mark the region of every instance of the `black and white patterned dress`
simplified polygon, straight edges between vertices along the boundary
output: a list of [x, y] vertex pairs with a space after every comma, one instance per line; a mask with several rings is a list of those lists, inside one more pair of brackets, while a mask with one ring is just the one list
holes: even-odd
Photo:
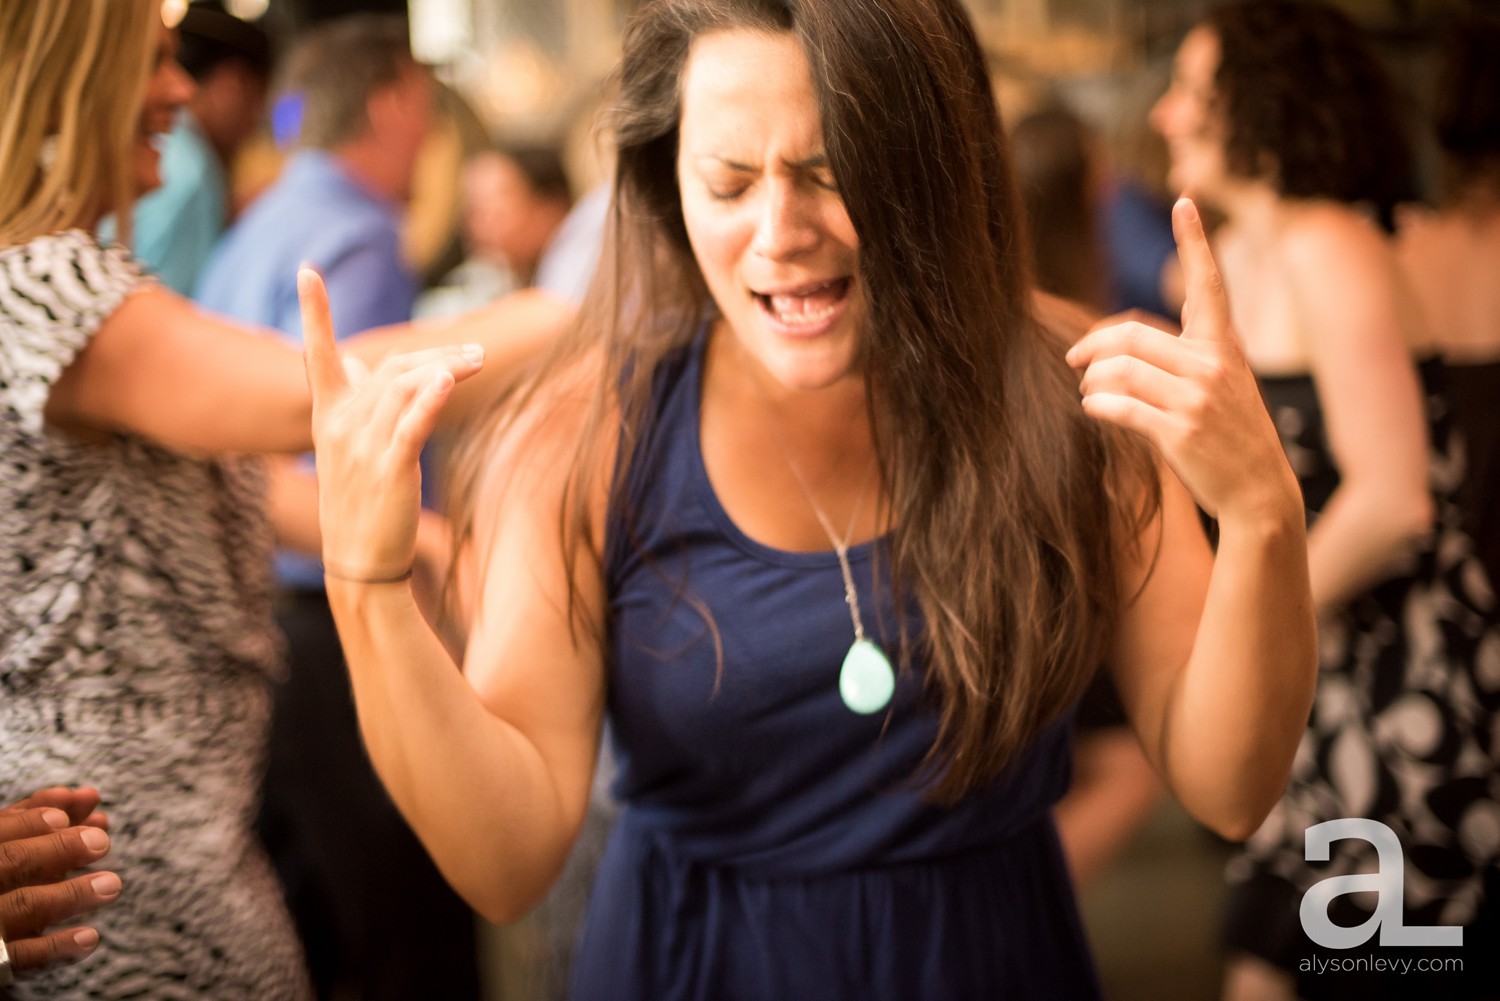
[[303, 962], [277, 883], [251, 833], [279, 647], [271, 616], [271, 537], [264, 513], [264, 472], [254, 459], [194, 460], [126, 435], [87, 445], [45, 426], [42, 413], [51, 387], [112, 311], [147, 279], [124, 251], [101, 249], [89, 234], [73, 230], [0, 251], [0, 703], [0, 803], [54, 783], [98, 786], [112, 822], [108, 867], [122, 874], [122, 898], [96, 916], [103, 943], [89, 960], [17, 982], [17, 998], [300, 999], [309, 996]]
[[[1500, 630], [1493, 591], [1458, 499], [1464, 473], [1463, 451], [1451, 431], [1441, 362], [1421, 365], [1428, 417], [1435, 524], [1430, 543], [1390, 576], [1319, 621], [1320, 671], [1316, 701], [1283, 798], [1231, 868], [1230, 943], [1286, 968], [1309, 952], [1298, 921], [1297, 904], [1312, 883], [1331, 876], [1378, 871], [1375, 846], [1357, 838], [1334, 841], [1328, 863], [1305, 861], [1305, 831], [1316, 823], [1339, 818], [1373, 818], [1395, 830], [1405, 854], [1405, 924], [1409, 925], [1470, 925], [1500, 903], [1485, 896], [1494, 893], [1500, 860]], [[1262, 378], [1262, 391], [1303, 491], [1309, 521], [1314, 524], [1339, 482], [1315, 388], [1308, 376]], [[1336, 896], [1336, 923], [1354, 925], [1364, 920], [1357, 896]]]

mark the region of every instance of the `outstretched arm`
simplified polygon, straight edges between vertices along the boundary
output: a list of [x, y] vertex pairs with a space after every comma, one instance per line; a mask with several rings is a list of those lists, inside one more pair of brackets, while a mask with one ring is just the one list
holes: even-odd
[[[476, 539], [478, 595], [462, 674], [423, 617], [403, 576], [415, 555], [419, 491], [418, 452], [454, 386], [454, 373], [436, 361], [393, 357], [371, 375], [340, 363], [319, 279], [305, 271], [302, 282], [309, 380], [313, 388], [323, 546], [328, 592], [350, 670], [362, 734], [381, 779], [447, 879], [482, 914], [495, 921], [514, 920], [540, 899], [563, 863], [585, 813], [603, 708], [603, 658], [595, 640], [570, 630], [564, 550], [558, 530], [568, 463], [555, 461], [575, 430], [575, 422], [537, 423], [510, 440], [494, 467], [504, 471], [487, 488], [480, 508], [492, 512]], [[576, 566], [584, 602], [597, 616], [603, 609], [603, 582], [591, 560]]]
[[[52, 388], [45, 411], [50, 424], [76, 434], [131, 433], [188, 453], [306, 451], [311, 445], [311, 400], [300, 354], [273, 333], [235, 324], [203, 311], [169, 290], [150, 285], [129, 296], [109, 317]], [[449, 321], [408, 323], [367, 332], [346, 340], [348, 352], [371, 365], [389, 354], [426, 349], [441, 351], [468, 341], [482, 345], [488, 354], [484, 372], [454, 393], [453, 421], [478, 411], [555, 336], [572, 315], [571, 307], [542, 293], [526, 292]]]
[[[1160, 454], [1163, 503], [1160, 517], [1143, 538], [1121, 538], [1122, 593], [1129, 598], [1110, 661], [1121, 697], [1147, 755], [1170, 789], [1197, 818], [1231, 840], [1250, 835], [1282, 793], [1310, 709], [1316, 677], [1316, 643], [1300, 493], [1232, 330], [1223, 288], [1194, 205], [1182, 199], [1172, 214], [1188, 290], [1181, 337], [1133, 322], [1092, 331], [1068, 353], [1069, 362], [1083, 371], [1084, 410], [1145, 437]], [[1194, 500], [1219, 520], [1218, 553], [1211, 555], [1197, 519]]]

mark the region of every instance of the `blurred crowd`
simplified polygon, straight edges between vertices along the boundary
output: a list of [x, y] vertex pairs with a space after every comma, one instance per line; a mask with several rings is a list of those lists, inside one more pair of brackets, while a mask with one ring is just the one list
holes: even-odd
[[[474, 552], [453, 546], [472, 494], [448, 486], [492, 446], [481, 420], [579, 316], [615, 302], [599, 291], [601, 253], [618, 231], [610, 131], [584, 123], [607, 170], [579, 169], [558, 136], [505, 134], [412, 55], [404, 18], [354, 14], [281, 39], [205, 0], [167, 27], [150, 0], [130, 0], [150, 57], [121, 55], [124, 16], [89, 0], [8, 0], [0, 18], [0, 157], [0, 401], [6, 402], [0, 603], [0, 827], [0, 933], [15, 971], [14, 997], [480, 998], [493, 974], [488, 933], [445, 854], [428, 850], [373, 768], [328, 585], [346, 571], [363, 583], [405, 579], [450, 651], [470, 641]], [[1400, 75], [1358, 24], [1322, 4], [1250, 0], [1213, 7], [1183, 35], [1173, 57], [1116, 80], [1104, 114], [1066, 81], [994, 81], [1018, 200], [1013, 227], [1032, 283], [1074, 336], [1115, 323], [1180, 332], [1195, 308], [1174, 235], [1173, 202], [1188, 194], [1206, 222], [1237, 338], [1301, 491], [1320, 678], [1284, 794], [1242, 846], [1194, 825], [1180, 851], [1228, 863], [1212, 894], [1222, 927], [1198, 929], [1222, 999], [1500, 997], [1500, 620], [1492, 584], [1500, 571], [1500, 23], [1455, 9]], [[333, 334], [362, 373], [395, 352], [418, 351], [451, 369], [456, 395], [422, 454], [414, 563], [371, 570], [328, 562], [302, 360], [310, 269], [326, 288]], [[1320, 881], [1387, 865], [1372, 843], [1347, 837], [1318, 865], [1303, 850], [1306, 830], [1337, 817], [1374, 817], [1398, 834], [1407, 865], [1396, 925], [1464, 928], [1460, 974], [1320, 976], [1307, 958], [1342, 954], [1307, 942], [1304, 895]], [[1120, 867], [1172, 792], [1131, 723], [1136, 696], [1099, 671], [1072, 716], [1070, 789], [1051, 812], [1083, 902]], [[608, 719], [580, 835], [550, 892], [504, 954], [509, 987], [533, 998], [564, 998], [595, 871], [619, 809]], [[16, 94], [72, 109], [29, 133]], [[1375, 905], [1346, 893], [1327, 913], [1355, 928]], [[448, 345], [482, 342], [491, 376], [476, 376]], [[78, 465], [78, 452], [112, 440], [130, 446]], [[99, 166], [122, 149], [128, 178]], [[140, 121], [110, 121], [134, 96]], [[147, 734], [126, 756], [115, 738]], [[83, 40], [69, 59], [58, 34]]]

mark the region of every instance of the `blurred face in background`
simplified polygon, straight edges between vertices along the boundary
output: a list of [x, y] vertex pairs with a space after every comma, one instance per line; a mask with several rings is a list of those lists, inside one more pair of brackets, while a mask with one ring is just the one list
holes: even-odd
[[192, 106], [199, 123], [212, 144], [226, 161], [230, 160], [243, 144], [257, 132], [265, 118], [268, 89], [268, 80], [245, 59], [228, 59], [217, 64], [200, 79]]
[[1150, 112], [1151, 125], [1165, 138], [1170, 157], [1169, 183], [1179, 192], [1212, 202], [1228, 181], [1224, 145], [1225, 129], [1222, 117], [1215, 107], [1215, 76], [1219, 62], [1219, 39], [1208, 27], [1198, 26], [1183, 39], [1175, 58], [1170, 87]]
[[537, 194], [523, 170], [510, 158], [498, 152], [489, 151], [477, 154], [466, 163], [462, 176], [465, 237], [472, 252], [503, 263], [517, 272], [522, 280], [532, 271], [566, 212], [566, 205], [557, 205]]
[[395, 195], [403, 201], [410, 199], [412, 182], [419, 153], [434, 123], [437, 86], [430, 71], [425, 67], [412, 63], [404, 68], [397, 79], [371, 95], [367, 108], [372, 132], [401, 182]]
[[160, 157], [156, 147], [156, 138], [172, 130], [178, 111], [194, 96], [193, 80], [176, 61], [177, 43], [173, 31], [161, 24], [156, 56], [142, 107], [134, 160], [136, 191], [142, 194], [161, 186]]

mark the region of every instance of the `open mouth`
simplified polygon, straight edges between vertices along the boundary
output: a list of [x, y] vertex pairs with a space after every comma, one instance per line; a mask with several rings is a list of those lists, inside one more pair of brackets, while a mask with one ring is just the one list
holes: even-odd
[[147, 107], [142, 114], [139, 125], [140, 136], [145, 139], [153, 139], [170, 133], [175, 127], [179, 105], [152, 105]]
[[752, 297], [760, 308], [778, 323], [791, 328], [811, 328], [834, 317], [847, 301], [853, 281], [848, 276], [818, 283], [766, 293], [751, 291]]

